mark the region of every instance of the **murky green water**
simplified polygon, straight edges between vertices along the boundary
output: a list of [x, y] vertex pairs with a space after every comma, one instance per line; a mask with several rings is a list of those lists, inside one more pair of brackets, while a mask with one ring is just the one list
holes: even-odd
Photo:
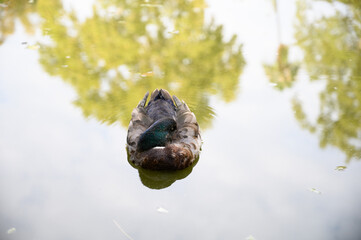
[[[361, 238], [361, 187], [361, 18], [361, 5], [358, 0], [320, 1], [303, 0], [257, 1], [246, 0], [208, 1], [125, 1], [121, 0], [69, 1], [29, 1], [1, 0], [0, 8], [0, 239], [298, 239], [344, 239], [357, 240]], [[135, 169], [128, 163], [125, 142], [130, 113], [145, 93], [156, 88], [164, 88], [186, 101], [196, 115], [202, 130], [203, 146], [199, 160], [193, 168], [173, 173], [162, 173]]]

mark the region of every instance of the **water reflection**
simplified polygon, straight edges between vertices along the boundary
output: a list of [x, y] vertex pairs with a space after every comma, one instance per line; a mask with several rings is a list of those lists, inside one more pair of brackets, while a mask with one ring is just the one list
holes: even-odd
[[28, 33], [34, 33], [34, 27], [32, 23], [31, 24], [30, 13], [35, 13], [36, 9], [35, 4], [30, 3], [29, 0], [19, 0], [15, 1], [0, 1], [0, 45], [4, 43], [7, 37], [8, 36], [14, 33], [15, 29], [16, 21], [19, 20], [25, 29]]
[[[209, 105], [209, 95], [217, 95], [226, 102], [234, 100], [238, 91], [239, 81], [245, 62], [241, 51], [242, 45], [237, 43], [235, 34], [229, 41], [224, 39], [221, 25], [204, 21], [204, 10], [206, 6], [204, 0], [192, 1], [162, 1], [152, 4], [141, 1], [131, 1], [116, 0], [112, 1], [98, 1], [93, 8], [93, 16], [81, 22], [74, 12], [65, 11], [60, 1], [9, 1], [0, 6], [6, 10], [1, 12], [1, 38], [3, 43], [6, 36], [14, 31], [15, 21], [19, 18], [28, 31], [32, 31], [35, 26], [41, 28], [44, 35], [50, 37], [41, 43], [40, 54], [40, 61], [44, 68], [50, 75], [59, 76], [74, 87], [78, 95], [75, 104], [81, 108], [85, 117], [94, 117], [100, 121], [111, 124], [119, 121], [124, 126], [128, 125], [131, 111], [146, 91], [151, 91], [157, 88], [164, 88], [185, 100], [196, 114], [203, 129], [209, 127], [215, 112]], [[36, 11], [42, 20], [31, 23], [29, 14]]]
[[144, 169], [135, 167], [134, 165], [129, 162], [133, 167], [138, 169], [140, 179], [144, 186], [145, 186], [152, 189], [161, 189], [166, 188], [172, 185], [175, 181], [183, 179], [189, 175], [192, 171], [198, 161], [198, 159], [190, 166], [182, 170], [174, 171], [157, 171]]
[[[235, 99], [239, 83], [239, 78], [245, 63], [242, 53], [242, 45], [237, 43], [235, 34], [229, 41], [224, 39], [221, 25], [205, 21], [204, 12], [206, 5], [203, 0], [191, 1], [161, 1], [154, 4], [137, 1], [113, 0], [115, 1], [98, 1], [93, 8], [93, 16], [81, 22], [73, 12], [66, 12], [59, 1], [26, 3], [29, 9], [34, 9], [35, 4], [38, 15], [41, 17], [40, 28], [49, 37], [40, 43], [40, 63], [50, 75], [59, 76], [73, 87], [77, 94], [75, 105], [81, 108], [85, 117], [92, 117], [104, 123], [111, 124], [120, 122], [124, 127], [128, 126], [132, 111], [146, 91], [152, 91], [157, 88], [164, 88], [186, 101], [195, 114], [202, 130], [210, 126], [215, 113], [209, 102], [211, 95], [217, 95], [224, 101], [228, 102]], [[151, 188], [163, 188], [188, 175], [193, 169], [189, 169], [176, 174], [164, 173], [151, 173], [147, 171], [139, 170], [140, 178], [144, 184]], [[27, 19], [26, 11], [21, 11], [23, 18]], [[8, 7], [19, 9], [16, 5]]]
[[217, 95], [226, 102], [235, 99], [239, 83], [239, 77], [245, 64], [241, 49], [234, 36], [229, 40], [224, 40], [221, 26], [212, 22], [208, 23], [204, 20], [205, 1], [165, 1], [155, 4], [144, 4], [140, 1], [99, 1], [94, 7], [93, 16], [81, 22], [71, 13], [64, 13], [60, 5], [47, 9], [52, 11], [51, 16], [45, 17], [46, 21], [42, 27], [47, 29], [51, 38], [51, 44], [43, 43], [40, 52], [40, 59], [41, 63], [49, 74], [60, 77], [73, 86], [78, 96], [74, 103], [81, 108], [86, 117], [94, 117], [100, 121], [111, 124], [119, 121], [124, 126], [128, 126], [131, 111], [146, 91], [151, 91], [157, 88], [164, 88], [185, 100], [196, 115], [200, 124], [203, 129], [209, 127], [214, 114], [213, 110], [209, 105], [209, 95]]
[[[33, 38], [24, 33], [19, 21], [14, 35], [8, 37], [0, 49], [1, 70], [0, 139], [0, 187], [1, 191], [0, 212], [0, 239], [127, 239], [118, 226], [134, 239], [245, 239], [251, 235], [258, 239], [325, 239], [360, 239], [360, 229], [361, 219], [358, 210], [361, 199], [360, 178], [361, 162], [353, 160], [352, 166], [343, 166], [342, 155], [337, 149], [329, 147], [323, 151], [317, 147], [318, 138], [297, 126], [289, 107], [291, 94], [301, 86], [302, 90], [312, 90], [313, 85], [299, 78], [305, 72], [302, 65], [292, 88], [285, 88], [282, 92], [271, 90], [261, 69], [265, 58], [276, 54], [278, 44], [269, 37], [277, 31], [267, 23], [272, 22], [269, 5], [254, 1], [209, 1], [209, 13], [215, 14], [217, 23], [227, 24], [225, 29], [231, 33], [237, 32], [245, 41], [245, 54], [249, 63], [242, 77], [242, 95], [231, 104], [225, 106], [223, 97], [214, 97], [209, 101], [217, 112], [217, 118], [212, 120], [213, 128], [203, 132], [205, 142], [200, 162], [184, 180], [174, 182], [169, 188], [158, 191], [143, 186], [136, 171], [126, 162], [125, 143], [126, 129], [118, 126], [107, 126], [99, 124], [96, 120], [84, 121], [78, 109], [74, 110], [68, 103], [74, 96], [73, 83], [65, 87], [59, 77], [51, 78], [39, 68], [37, 50], [24, 49], [23, 40], [35, 45]], [[45, 10], [44, 4], [55, 4], [56, 1], [37, 0], [36, 4], [37, 14], [32, 14], [40, 25], [46, 23], [38, 15], [47, 16], [48, 22], [60, 20], [65, 27], [56, 30], [44, 26], [44, 30], [54, 39], [71, 34], [77, 34], [78, 27], [71, 24], [59, 10], [60, 19], [52, 6]], [[64, 62], [49, 68], [48, 72], [66, 71], [71, 76], [76, 68], [72, 49], [64, 48]], [[313, 123], [313, 104], [311, 110], [304, 99], [313, 95], [308, 92], [299, 101], [308, 121]], [[152, 69], [143, 69], [135, 73], [143, 81], [155, 78], [157, 72]], [[147, 186], [157, 188], [164, 187], [148, 182], [148, 172], [140, 176]], [[167, 33], [174, 38], [182, 34], [182, 29], [173, 27]], [[293, 46], [286, 40], [285, 45], [289, 47], [289, 60], [293, 59]], [[285, 10], [294, 9], [293, 1], [282, 1], [288, 4]], [[293, 29], [281, 32], [286, 36], [294, 33]], [[208, 100], [210, 95], [220, 93], [208, 91], [204, 99]], [[49, 39], [40, 48], [46, 45], [51, 46], [53, 40]], [[291, 14], [285, 19], [290, 24], [293, 20]], [[104, 83], [94, 77], [94, 85]], [[63, 37], [63, 41], [81, 41]], [[76, 20], [79, 25], [86, 22]], [[74, 77], [68, 83], [78, 80]], [[83, 68], [83, 63], [76, 66]], [[57, 34], [63, 31], [68, 34]]]
[[287, 88], [292, 86], [299, 69], [299, 63], [294, 63], [289, 60], [289, 48], [286, 44], [282, 43], [282, 37], [280, 15], [278, 8], [278, 0], [273, 0], [273, 5], [276, 16], [277, 37], [279, 48], [278, 46], [277, 56], [276, 60], [274, 64], [263, 64], [264, 70], [269, 79], [270, 83], [280, 90]]
[[289, 46], [282, 44], [280, 44], [278, 49], [276, 62], [273, 64], [265, 64], [263, 65], [265, 72], [269, 79], [270, 83], [274, 84], [276, 88], [282, 90], [292, 86], [294, 82], [299, 69], [299, 63], [294, 63], [289, 60]]
[[337, 1], [344, 3], [341, 8], [335, 8], [335, 13], [331, 16], [325, 16], [314, 21], [307, 18], [307, 13], [311, 9], [300, 3], [298, 9], [297, 15], [299, 23], [296, 28], [296, 37], [298, 46], [304, 51], [304, 64], [313, 82], [322, 79], [326, 80], [325, 88], [320, 94], [320, 109], [316, 124], [310, 124], [303, 111], [302, 104], [299, 100], [294, 99], [293, 104], [296, 114], [296, 118], [305, 128], [319, 136], [320, 140], [320, 146], [325, 147], [329, 145], [337, 147], [345, 153], [347, 157], [347, 162], [354, 158], [361, 159], [361, 80], [361, 32], [360, 28], [361, 20], [361, 10], [359, 1]]
[[[327, 8], [332, 8], [334, 13], [326, 16], [317, 16], [311, 15], [317, 6], [317, 2], [303, 1], [298, 1], [297, 10], [297, 23], [295, 29], [295, 37], [299, 48], [303, 51], [304, 57], [302, 63], [312, 81], [326, 81], [325, 87], [319, 94], [320, 106], [317, 119], [314, 124], [308, 118], [302, 103], [298, 98], [294, 97], [292, 103], [296, 118], [302, 127], [319, 136], [321, 147], [335, 146], [345, 153], [347, 163], [353, 158], [360, 159], [361, 155], [361, 35], [360, 27], [361, 23], [361, 6], [359, 1], [332, 1], [340, 5], [328, 4]], [[287, 47], [280, 46], [278, 60], [274, 67], [270, 66], [264, 67], [272, 82], [282, 83], [278, 89], [290, 86], [294, 80], [296, 67], [287, 63]], [[291, 66], [289, 73], [285, 77], [284, 66]]]
[[138, 170], [139, 176], [140, 179], [144, 186], [145, 186], [151, 189], [161, 189], [166, 188], [172, 185], [175, 181], [183, 179], [189, 175], [197, 164], [199, 159], [199, 155], [194, 161], [193, 164], [186, 168], [181, 170], [173, 171], [159, 171], [144, 169], [132, 163], [128, 150], [127, 151], [128, 163], [134, 168]]

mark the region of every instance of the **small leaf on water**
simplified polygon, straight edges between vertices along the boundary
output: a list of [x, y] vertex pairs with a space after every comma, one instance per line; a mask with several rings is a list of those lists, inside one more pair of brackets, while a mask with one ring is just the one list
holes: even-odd
[[313, 188], [308, 189], [312, 192], [313, 192], [317, 194], [321, 194], [322, 193], [314, 188]]
[[16, 232], [16, 228], [13, 227], [13, 228], [8, 229], [7, 234], [12, 234]]
[[334, 169], [336, 170], [339, 171], [343, 171], [348, 167], [344, 166], [338, 166]]
[[153, 72], [151, 70], [150, 72], [143, 73], [142, 72], [141, 77], [152, 77], [153, 76]]
[[160, 213], [168, 213], [168, 210], [165, 209], [161, 207], [160, 207], [156, 210]]
[[174, 30], [172, 31], [168, 31], [169, 34], [179, 34], [179, 30]]

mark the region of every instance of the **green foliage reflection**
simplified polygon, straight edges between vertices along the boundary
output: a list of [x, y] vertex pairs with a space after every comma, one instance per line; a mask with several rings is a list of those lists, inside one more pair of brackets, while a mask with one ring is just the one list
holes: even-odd
[[324, 79], [326, 82], [326, 87], [320, 94], [320, 101], [321, 105], [316, 124], [311, 124], [303, 110], [301, 102], [294, 98], [293, 104], [297, 119], [303, 127], [319, 135], [321, 148], [330, 145], [335, 146], [342, 150], [346, 155], [349, 162], [351, 158], [361, 159], [361, 27], [361, 6], [359, 1], [343, 0], [345, 1], [327, 1], [330, 2], [343, 2], [342, 10], [335, 8], [335, 14], [331, 16], [326, 16], [314, 19], [310, 19], [310, 7], [300, 1], [298, 5], [296, 32], [295, 36], [299, 47], [304, 51], [304, 64], [310, 76], [313, 81]]
[[0, 46], [5, 41], [7, 36], [11, 34], [15, 31], [15, 25], [17, 20], [21, 20], [20, 21], [28, 33], [33, 33], [34, 31], [33, 25], [30, 20], [30, 13], [34, 13], [36, 9], [36, 5], [28, 0], [16, 0], [2, 1], [0, 0]]
[[223, 39], [222, 26], [217, 25], [213, 22], [206, 23], [204, 19], [204, 10], [205, 4], [203, 0], [187, 1], [161, 1], [156, 4], [144, 3], [140, 1], [112, 0], [114, 1], [100, 1], [93, 7], [93, 16], [81, 23], [72, 13], [61, 15], [61, 8], [54, 8], [50, 16], [46, 17], [46, 28], [50, 29], [51, 43], [42, 45], [40, 51], [41, 63], [49, 74], [59, 76], [74, 87], [78, 96], [75, 104], [81, 108], [86, 117], [92, 117], [109, 124], [120, 121], [123, 126], [128, 126], [131, 112], [146, 91], [151, 91], [156, 88], [164, 88], [183, 99], [188, 103], [197, 116], [199, 122], [203, 128], [208, 126], [214, 113], [209, 106], [209, 96], [215, 94], [219, 96], [226, 102], [231, 101], [235, 98], [238, 87], [238, 80], [244, 65], [244, 60], [241, 50], [241, 46], [237, 44], [235, 35], [228, 42]]
[[277, 89], [282, 90], [286, 88], [291, 87], [294, 81], [298, 71], [299, 67], [299, 63], [292, 63], [289, 59], [289, 47], [282, 43], [281, 24], [278, 8], [278, 0], [272, 0], [272, 2], [276, 16], [277, 33], [277, 37], [279, 45], [277, 53], [277, 57], [275, 63], [271, 64], [263, 64], [264, 71], [268, 77], [270, 82], [275, 85]]
[[276, 62], [272, 65], [268, 64], [264, 64], [263, 66], [266, 74], [269, 78], [269, 82], [276, 84], [275, 86], [280, 90], [282, 90], [285, 88], [291, 87], [294, 81], [298, 71], [299, 67], [298, 63], [291, 63], [289, 60], [289, 55], [288, 53], [289, 47], [283, 44], [280, 44], [278, 50], [277, 58]]

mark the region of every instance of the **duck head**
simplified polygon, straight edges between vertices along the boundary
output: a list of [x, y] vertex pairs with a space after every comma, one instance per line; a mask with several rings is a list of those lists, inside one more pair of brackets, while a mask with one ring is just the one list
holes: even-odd
[[164, 146], [168, 143], [171, 142], [173, 133], [176, 131], [177, 127], [176, 121], [174, 119], [170, 118], [162, 118], [164, 119], [160, 119], [152, 124], [145, 132], [141, 134], [137, 145], [137, 151], [139, 152], [143, 152], [155, 147], [160, 146]]

